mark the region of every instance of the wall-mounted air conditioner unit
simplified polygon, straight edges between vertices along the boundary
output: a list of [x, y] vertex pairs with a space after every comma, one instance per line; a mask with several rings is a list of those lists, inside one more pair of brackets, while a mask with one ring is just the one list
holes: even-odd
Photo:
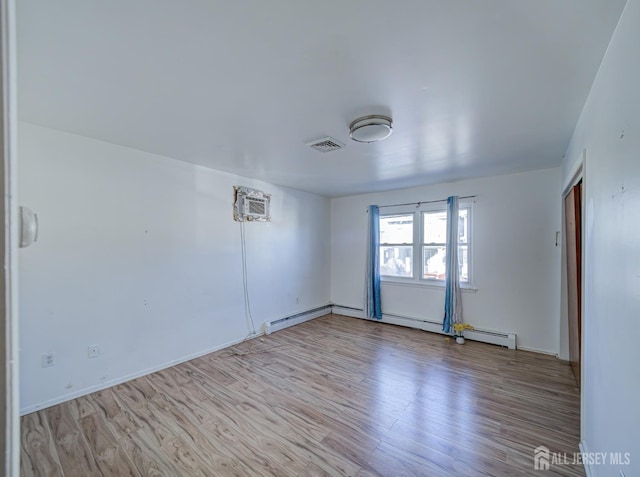
[[249, 221], [270, 221], [270, 203], [271, 195], [258, 190], [240, 186], [234, 186], [234, 193], [235, 197], [234, 206], [234, 220], [242, 222]]

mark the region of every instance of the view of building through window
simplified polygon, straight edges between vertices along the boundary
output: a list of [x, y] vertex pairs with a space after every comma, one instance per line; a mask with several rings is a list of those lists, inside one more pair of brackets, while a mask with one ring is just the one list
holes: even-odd
[[409, 215], [385, 216], [380, 217], [380, 271], [381, 275], [400, 277], [413, 277], [413, 225], [414, 215]]
[[[446, 250], [447, 216], [446, 210], [441, 211], [423, 212], [423, 265], [422, 278], [434, 280], [444, 280], [446, 268]], [[460, 282], [469, 282], [469, 270], [468, 255], [469, 245], [468, 234], [469, 208], [460, 208], [458, 223], [458, 258]]]

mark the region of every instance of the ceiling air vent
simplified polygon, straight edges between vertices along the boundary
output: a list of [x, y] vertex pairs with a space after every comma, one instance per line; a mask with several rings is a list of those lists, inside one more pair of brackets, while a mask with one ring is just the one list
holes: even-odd
[[329, 152], [343, 148], [344, 144], [333, 138], [329, 137], [325, 137], [306, 143], [306, 145], [316, 150], [324, 153]]

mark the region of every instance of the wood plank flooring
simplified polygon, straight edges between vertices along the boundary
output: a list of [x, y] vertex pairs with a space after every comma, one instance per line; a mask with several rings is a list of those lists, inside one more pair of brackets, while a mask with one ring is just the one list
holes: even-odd
[[571, 455], [579, 449], [579, 395], [568, 364], [547, 356], [472, 342], [460, 346], [437, 334], [334, 315], [329, 315], [192, 361], [22, 417], [22, 476], [429, 476], [586, 475], [580, 466], [553, 465], [547, 473], [533, 470], [533, 450], [540, 445]]

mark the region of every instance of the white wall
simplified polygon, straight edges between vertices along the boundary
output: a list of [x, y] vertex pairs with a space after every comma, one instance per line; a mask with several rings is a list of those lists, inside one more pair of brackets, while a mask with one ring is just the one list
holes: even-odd
[[592, 475], [618, 477], [621, 469], [628, 476], [640, 475], [640, 349], [638, 342], [640, 335], [640, 63], [637, 58], [640, 41], [640, 0], [629, 0], [602, 63], [566, 154], [562, 169], [564, 181], [568, 181], [571, 170], [586, 148], [586, 232], [584, 245], [585, 275], [585, 294], [583, 318], [583, 419], [582, 438], [587, 450], [593, 452], [631, 452], [631, 466], [594, 466]]
[[[473, 284], [477, 289], [477, 293], [463, 293], [464, 320], [478, 328], [517, 333], [519, 347], [557, 354], [559, 346], [558, 337], [560, 301], [560, 247], [555, 247], [555, 232], [560, 230], [560, 172], [558, 168], [539, 171], [509, 175], [342, 198], [332, 200], [331, 300], [335, 304], [358, 308], [363, 308], [367, 204], [380, 205], [443, 199], [450, 195], [477, 195], [473, 210]], [[382, 305], [384, 313], [438, 321], [443, 318], [444, 288], [400, 286], [382, 283]]]
[[[232, 219], [233, 185], [255, 187], [272, 194], [272, 223], [246, 223], [249, 289], [256, 328], [263, 322], [329, 304], [329, 199], [219, 172], [88, 138], [21, 123], [19, 127], [20, 203], [34, 209], [39, 215], [40, 235], [37, 244], [20, 252], [21, 395], [23, 412], [204, 352], [244, 338], [249, 331], [243, 304], [240, 225]], [[49, 351], [56, 352], [56, 366], [42, 368], [41, 355]], [[103, 355], [89, 360], [86, 347], [98, 343]]]

